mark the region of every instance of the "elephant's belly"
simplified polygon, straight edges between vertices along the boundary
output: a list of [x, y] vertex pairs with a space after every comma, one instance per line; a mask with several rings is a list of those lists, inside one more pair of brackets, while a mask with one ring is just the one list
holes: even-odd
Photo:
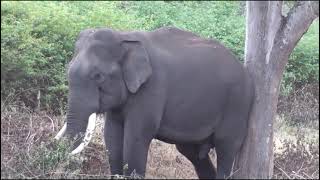
[[171, 141], [182, 142], [193, 142], [200, 141], [206, 138], [212, 134], [222, 118], [223, 109], [225, 104], [225, 98], [226, 100], [225, 92], [220, 92], [219, 93], [220, 89], [207, 88], [200, 88], [196, 89], [190, 87], [189, 89], [185, 88], [186, 89], [179, 94], [176, 94], [169, 97], [163, 114], [158, 133], [158, 136]]
[[221, 118], [221, 115], [224, 110], [227, 99], [228, 84], [225, 80], [224, 76], [217, 67], [214, 67], [215, 63], [213, 61], [205, 59], [191, 59], [187, 58], [183, 60], [170, 62], [170, 66], [166, 72], [168, 76], [167, 80], [168, 80], [166, 92], [166, 101], [158, 133], [158, 137], [165, 141], [184, 142], [196, 142], [204, 139], [211, 135], [214, 131]]
[[194, 114], [189, 114], [189, 117], [183, 115], [179, 117], [177, 115], [175, 119], [168, 118], [170, 119], [163, 119], [158, 132], [156, 138], [165, 142], [174, 144], [179, 143], [196, 143], [200, 142], [204, 140], [213, 134], [217, 123], [220, 121], [221, 117], [217, 114], [207, 114], [206, 116], [198, 117]]
[[209, 128], [203, 131], [193, 132], [188, 132], [176, 131], [173, 129], [171, 129], [161, 128], [156, 136], [156, 138], [167, 143], [173, 144], [186, 143], [198, 143], [206, 139], [213, 134], [213, 129], [209, 129]]

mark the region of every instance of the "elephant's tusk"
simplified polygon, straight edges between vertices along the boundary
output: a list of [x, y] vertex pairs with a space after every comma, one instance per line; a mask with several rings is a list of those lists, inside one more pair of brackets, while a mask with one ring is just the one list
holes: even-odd
[[70, 153], [72, 155], [74, 155], [81, 152], [84, 148], [85, 147], [85, 143], [83, 141], [77, 148]]
[[79, 153], [88, 145], [91, 139], [95, 128], [96, 118], [96, 113], [92, 113], [89, 117], [87, 129], [82, 143], [75, 149], [69, 154], [73, 155]]
[[67, 124], [66, 122], [62, 128], [54, 138], [54, 139], [58, 140], [63, 136], [66, 131], [67, 125]]

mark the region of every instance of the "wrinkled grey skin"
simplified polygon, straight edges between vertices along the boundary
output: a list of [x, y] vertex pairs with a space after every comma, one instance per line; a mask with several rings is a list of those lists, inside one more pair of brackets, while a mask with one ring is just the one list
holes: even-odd
[[[68, 71], [69, 85], [69, 108], [67, 118], [67, 133], [72, 137], [85, 131], [89, 115], [95, 112], [107, 112], [106, 124], [104, 133], [106, 146], [109, 151], [109, 158], [112, 174], [120, 174], [129, 175], [133, 172], [144, 177], [146, 166], [147, 154], [150, 142], [154, 138], [170, 143], [175, 144], [179, 152], [186, 156], [193, 164], [199, 178], [222, 178], [229, 175], [235, 155], [239, 150], [247, 133], [247, 123], [254, 92], [252, 81], [244, 68], [228, 50], [216, 41], [201, 38], [193, 33], [170, 27], [166, 27], [149, 32], [120, 32], [105, 28], [97, 29], [88, 29], [81, 32], [76, 43], [76, 50]], [[217, 155], [217, 171], [215, 171], [208, 155], [210, 148], [215, 148]], [[122, 169], [127, 164], [126, 168]]]

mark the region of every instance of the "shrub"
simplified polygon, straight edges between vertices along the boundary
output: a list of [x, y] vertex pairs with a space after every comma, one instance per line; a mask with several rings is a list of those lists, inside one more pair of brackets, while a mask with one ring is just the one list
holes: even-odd
[[[1, 177], [12, 179], [27, 179], [31, 178], [42, 179], [50, 178], [75, 179], [110, 178], [109, 167], [104, 153], [105, 149], [100, 139], [94, 138], [88, 146], [83, 152], [74, 156], [69, 155], [72, 149], [72, 142], [63, 138], [57, 141], [52, 138], [58, 133], [63, 123], [65, 116], [50, 115], [45, 112], [34, 112], [29, 108], [18, 105], [14, 102], [10, 105], [5, 105], [1, 102]], [[95, 132], [93, 137], [98, 137]]]
[[[178, 2], [166, 2], [158, 1], [156, 2], [127, 2], [123, 8], [142, 19], [142, 26], [140, 29], [152, 30], [164, 26], [174, 26], [194, 32], [204, 37], [214, 38], [223, 43], [226, 47], [230, 48], [240, 61], [243, 62], [244, 58], [245, 28], [244, 4], [240, 2], [194, 2], [190, 1]], [[308, 31], [299, 42], [291, 55], [285, 71], [281, 85], [281, 94], [287, 96], [295, 89], [305, 84], [318, 83], [319, 81], [319, 42], [316, 40], [319, 39], [319, 22], [317, 19], [311, 26]], [[286, 2], [285, 7], [288, 8], [293, 5]]]
[[239, 15], [240, 7], [238, 2], [196, 2], [192, 1], [178, 2], [164, 2], [160, 1], [152, 2], [146, 1], [148, 2], [130, 2], [126, 7], [127, 11], [142, 19], [142, 27], [139, 29], [152, 30], [165, 26], [175, 26], [182, 29], [188, 30], [207, 38], [214, 38], [222, 42], [236, 54], [240, 60], [243, 60], [243, 53], [245, 29], [244, 16]]
[[284, 146], [281, 153], [275, 153], [274, 162], [274, 171], [273, 178], [278, 179], [297, 179], [295, 178], [304, 179], [319, 179], [319, 141], [315, 142], [316, 141], [309, 141], [304, 138], [303, 135], [298, 135], [296, 143], [292, 141], [288, 140], [283, 141]]
[[319, 83], [319, 40], [318, 42], [319, 36], [319, 20], [315, 20], [307, 32], [300, 40], [290, 56], [288, 64], [287, 64], [283, 79], [282, 81], [281, 88], [282, 95], [289, 95], [289, 93], [293, 92], [292, 89], [299, 88], [306, 84], [312, 84]]
[[85, 28], [94, 27], [108, 27], [116, 29], [128, 29], [134, 27], [135, 21], [133, 17], [115, 9], [115, 2], [97, 2], [93, 3], [87, 2], [1, 2], [1, 14], [2, 18], [1, 27], [1, 99], [4, 99], [11, 95], [18, 95], [22, 102], [31, 107], [36, 107], [37, 103], [36, 98], [39, 89], [42, 92], [41, 101], [43, 107], [54, 112], [64, 112], [67, 100], [67, 91], [66, 68], [72, 56], [74, 43], [79, 32]]
[[[9, 103], [11, 99], [18, 99], [23, 103], [33, 108], [37, 106], [37, 96], [39, 89], [41, 93], [40, 103], [43, 109], [64, 114], [66, 107], [68, 87], [66, 77], [66, 70], [73, 53], [74, 43], [79, 32], [85, 28], [104, 27], [125, 30], [152, 30], [164, 26], [175, 26], [198, 34], [203, 37], [214, 38], [221, 42], [233, 52], [242, 63], [244, 58], [245, 28], [244, 3], [232, 1], [226, 2], [219, 1], [215, 2], [205, 1], [176, 1], [168, 2], [158, 1], [152, 2], [124, 1], [122, 2], [1, 2], [1, 28], [1, 99]], [[281, 86], [281, 93], [286, 96], [291, 93], [293, 89], [307, 83], [319, 83], [319, 43], [315, 40], [319, 39], [318, 19], [313, 24], [301, 40], [290, 57]]]

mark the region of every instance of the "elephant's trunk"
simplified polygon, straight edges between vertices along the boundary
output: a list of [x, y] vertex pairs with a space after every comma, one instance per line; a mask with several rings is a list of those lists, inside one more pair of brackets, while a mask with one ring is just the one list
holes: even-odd
[[[88, 122], [87, 129], [86, 129], [84, 137], [82, 141], [79, 146], [72, 151], [71, 154], [72, 155], [79, 153], [88, 145], [92, 137], [93, 132], [95, 128], [96, 118], [96, 113], [92, 113], [89, 117]], [[59, 140], [65, 133], [67, 129], [67, 123], [65, 123], [61, 130], [58, 133], [55, 137], [56, 140]]]
[[86, 91], [89, 92], [94, 92], [92, 93], [85, 93], [82, 91], [75, 91], [72, 89], [74, 91], [70, 91], [68, 102], [69, 105], [67, 115], [67, 120], [66, 122], [55, 138], [60, 139], [65, 133], [68, 138], [72, 140], [74, 149], [70, 154], [75, 154], [80, 152], [89, 142], [92, 136], [95, 127], [96, 117], [96, 113], [99, 109], [99, 105], [98, 92], [92, 91]]

